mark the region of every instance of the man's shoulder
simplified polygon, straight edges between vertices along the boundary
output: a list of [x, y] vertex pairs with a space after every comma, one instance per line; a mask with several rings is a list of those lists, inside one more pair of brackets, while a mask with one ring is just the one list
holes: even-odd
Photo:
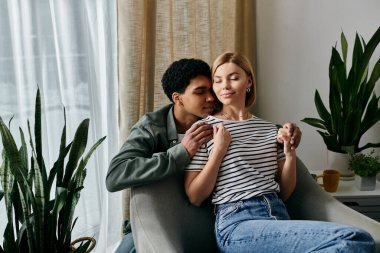
[[165, 126], [167, 125], [167, 119], [168, 113], [171, 111], [172, 105], [170, 104], [160, 108], [155, 111], [146, 113], [136, 124], [135, 126], [142, 126], [147, 127], [148, 125]]

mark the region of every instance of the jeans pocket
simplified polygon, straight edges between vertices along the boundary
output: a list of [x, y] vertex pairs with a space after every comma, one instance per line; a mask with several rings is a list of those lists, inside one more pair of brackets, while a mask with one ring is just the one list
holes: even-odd
[[217, 229], [220, 230], [224, 228], [222, 227], [228, 226], [230, 222], [229, 223], [229, 218], [238, 211], [240, 204], [240, 202], [235, 202], [233, 203], [225, 204], [218, 210], [216, 219], [217, 225]]

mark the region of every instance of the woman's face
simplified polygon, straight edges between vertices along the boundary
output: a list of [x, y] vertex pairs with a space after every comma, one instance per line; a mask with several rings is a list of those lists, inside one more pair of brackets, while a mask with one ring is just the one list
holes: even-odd
[[243, 69], [234, 63], [229, 62], [221, 65], [217, 68], [214, 74], [213, 81], [213, 89], [217, 97], [222, 104], [226, 105], [245, 106], [246, 89], [252, 85], [252, 82], [250, 78]]

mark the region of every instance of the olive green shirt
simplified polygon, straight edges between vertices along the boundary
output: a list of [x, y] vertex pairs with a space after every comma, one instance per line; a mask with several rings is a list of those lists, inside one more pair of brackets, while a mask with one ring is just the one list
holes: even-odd
[[145, 114], [132, 128], [127, 139], [116, 156], [111, 160], [106, 179], [106, 187], [111, 192], [122, 190], [134, 186], [152, 183], [178, 173], [184, 172], [185, 166], [190, 162], [190, 158], [184, 146], [178, 142], [178, 137], [173, 112], [173, 105], [168, 105], [156, 111]]

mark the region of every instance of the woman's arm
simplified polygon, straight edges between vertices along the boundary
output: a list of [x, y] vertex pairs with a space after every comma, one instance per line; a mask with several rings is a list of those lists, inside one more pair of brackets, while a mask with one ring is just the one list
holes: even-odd
[[279, 135], [284, 141], [284, 146], [285, 160], [278, 160], [278, 181], [280, 185], [280, 197], [285, 201], [290, 197], [293, 192], [295, 188], [296, 182], [296, 150], [291, 148], [290, 137], [285, 130], [280, 132], [279, 131]]
[[185, 190], [190, 202], [194, 205], [200, 206], [203, 201], [213, 192], [218, 174], [221, 163], [226, 153], [231, 140], [230, 134], [223, 124], [222, 124], [217, 127], [214, 126], [214, 147], [212, 152], [204, 168], [200, 172], [186, 171], [185, 174]]

